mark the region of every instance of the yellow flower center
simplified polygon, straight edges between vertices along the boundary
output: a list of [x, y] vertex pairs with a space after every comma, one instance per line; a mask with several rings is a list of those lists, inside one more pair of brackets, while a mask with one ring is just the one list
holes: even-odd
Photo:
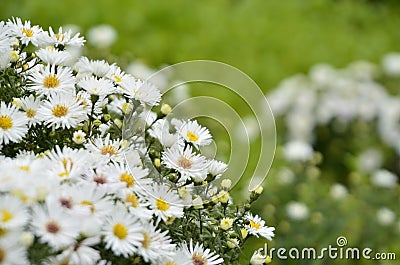
[[133, 208], [136, 208], [139, 204], [139, 198], [133, 193], [129, 193], [131, 194], [127, 194], [125, 199], [126, 201], [126, 202], [130, 203]]
[[189, 140], [189, 141], [194, 142], [195, 142], [199, 139], [198, 135], [197, 135], [194, 133], [189, 131], [188, 133], [187, 131], [187, 136]]
[[7, 230], [3, 228], [0, 228], [0, 237], [5, 236], [3, 235], [7, 234]]
[[1, 264], [4, 260], [6, 255], [6, 253], [1, 247], [0, 250], [0, 262]]
[[177, 162], [178, 166], [182, 167], [184, 169], [190, 169], [192, 167], [193, 163], [192, 161], [187, 158], [183, 156], [179, 158]]
[[119, 83], [122, 82], [122, 78], [117, 75], [112, 76], [114, 77], [115, 82]]
[[30, 38], [33, 37], [34, 33], [32, 29], [23, 28], [22, 31], [22, 33], [26, 35], [26, 36]]
[[6, 223], [13, 219], [13, 217], [14, 217], [12, 213], [6, 209], [1, 210], [0, 212], [2, 216], [2, 222]]
[[127, 229], [123, 224], [119, 223], [118, 223], [113, 226], [113, 231], [114, 235], [120, 239], [121, 239], [121, 240], [126, 238], [128, 234], [128, 230]]
[[158, 210], [163, 211], [167, 211], [170, 207], [168, 203], [164, 200], [160, 198], [156, 199], [156, 206]]
[[65, 37], [65, 34], [62, 34], [59, 33], [55, 34], [56, 39], [59, 41], [64, 41]]
[[12, 128], [13, 124], [12, 119], [8, 116], [3, 115], [1, 116], [0, 117], [0, 128], [4, 129], [2, 130], [7, 130], [11, 128]]
[[176, 263], [172, 262], [168, 262], [164, 265], [176, 265]]
[[95, 207], [93, 203], [93, 202], [85, 200], [84, 200], [80, 202], [80, 204], [85, 206], [89, 206], [89, 207], [91, 211], [91, 213], [93, 213], [95, 209]]
[[68, 113], [68, 108], [66, 106], [62, 105], [57, 105], [52, 109], [52, 113], [54, 116], [59, 118], [67, 115]]
[[148, 249], [150, 246], [151, 242], [151, 238], [148, 234], [148, 233], [145, 232], [141, 233], [143, 234], [143, 240], [141, 241], [142, 245], [142, 246], [144, 249]]
[[26, 114], [28, 118], [32, 118], [35, 117], [37, 112], [35, 111], [37, 110], [31, 109], [27, 109], [26, 112]]
[[60, 83], [60, 81], [55, 74], [51, 74], [47, 76], [46, 76], [43, 82], [44, 87], [49, 88], [53, 88], [57, 87]]
[[250, 225], [251, 227], [256, 229], [256, 230], [260, 229], [260, 224], [251, 220], [250, 221]]
[[192, 261], [194, 265], [206, 265], [207, 263], [206, 259], [200, 254], [196, 253], [192, 255]]
[[132, 175], [131, 175], [127, 173], [123, 173], [120, 177], [120, 181], [124, 182], [126, 183], [126, 187], [131, 187], [135, 184], [135, 180]]
[[107, 154], [111, 156], [116, 155], [117, 153], [117, 151], [115, 147], [111, 145], [107, 145], [103, 147], [102, 147], [100, 151], [102, 155], [106, 155]]
[[30, 172], [30, 167], [28, 166], [19, 166], [18, 168], [23, 171], [28, 172]]

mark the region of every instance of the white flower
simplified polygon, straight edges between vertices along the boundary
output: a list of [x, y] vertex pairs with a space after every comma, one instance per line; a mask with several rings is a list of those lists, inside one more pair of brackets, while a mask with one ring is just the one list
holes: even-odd
[[191, 260], [193, 262], [189, 263], [195, 265], [200, 264], [215, 265], [223, 263], [225, 261], [217, 254], [216, 254], [209, 249], [205, 249], [202, 244], [196, 243], [193, 247], [193, 242], [191, 238], [190, 240], [189, 247], [185, 244], [182, 245], [182, 249], [184, 250]]
[[41, 43], [41, 39], [43, 31], [39, 26], [31, 26], [31, 25], [30, 21], [26, 21], [22, 22], [20, 18], [12, 18], [14, 19], [8, 21], [7, 24], [9, 27], [11, 32], [10, 33], [11, 36], [19, 38], [22, 44], [29, 45], [27, 44], [31, 43], [36, 46], [37, 46]]
[[149, 209], [149, 202], [147, 202], [141, 195], [139, 198], [139, 194], [133, 193], [135, 192], [127, 191], [125, 190], [120, 193], [119, 198], [120, 196], [122, 200], [124, 200], [126, 205], [129, 209], [130, 214], [131, 214], [142, 220], [148, 220], [152, 218], [153, 216], [153, 211]]
[[12, 242], [8, 241], [0, 240], [0, 264], [5, 265], [20, 265], [29, 264], [27, 257], [27, 252], [25, 248], [16, 242]]
[[0, 144], [5, 143], [3, 144], [7, 144], [10, 142], [17, 142], [23, 138], [26, 134], [28, 130], [27, 126], [28, 120], [23, 113], [17, 110], [16, 106], [10, 105], [12, 104], [7, 105], [3, 101], [0, 104]]
[[359, 170], [363, 172], [368, 173], [372, 172], [378, 169], [382, 165], [383, 159], [382, 154], [379, 150], [371, 148], [362, 152], [358, 157], [357, 161]]
[[287, 204], [286, 209], [287, 214], [289, 217], [290, 218], [294, 220], [299, 220], [299, 221], [307, 219], [309, 215], [309, 211], [307, 206], [303, 203], [299, 202], [291, 202]]
[[70, 215], [67, 214], [59, 207], [47, 205], [42, 206], [36, 205], [33, 208], [32, 221], [32, 225], [34, 233], [39, 237], [39, 241], [43, 243], [47, 243], [56, 250], [58, 250], [62, 248], [70, 245], [74, 243], [76, 239], [79, 234], [79, 219], [75, 219]]
[[255, 251], [252, 256], [250, 260], [250, 264], [253, 265], [261, 265], [265, 264], [265, 257], [266, 259], [265, 255], [260, 253], [261, 251], [259, 250], [257, 251]]
[[137, 248], [141, 245], [141, 241], [143, 240], [143, 236], [141, 232], [141, 225], [136, 218], [129, 214], [127, 211], [120, 207], [115, 207], [110, 213], [107, 218], [104, 225], [103, 224], [102, 234], [104, 237], [104, 241], [106, 245], [106, 249], [111, 249], [117, 256], [122, 255], [126, 258], [131, 255], [137, 252]]
[[302, 141], [293, 141], [286, 143], [284, 147], [284, 155], [287, 161], [297, 161], [304, 162], [308, 160], [312, 157], [313, 153], [313, 149], [310, 144], [307, 143]]
[[116, 163], [110, 167], [106, 174], [117, 179], [122, 183], [125, 188], [131, 191], [138, 192], [143, 192], [152, 182], [151, 178], [145, 178], [149, 173], [148, 169], [137, 166], [133, 167], [129, 167], [124, 163]]
[[223, 162], [215, 160], [210, 160], [209, 166], [208, 169], [208, 173], [214, 176], [220, 177], [226, 170], [227, 168], [227, 164]]
[[206, 158], [200, 155], [193, 153], [191, 147], [186, 147], [186, 149], [176, 144], [170, 148], [166, 149], [162, 154], [162, 160], [166, 167], [170, 168], [175, 169], [180, 173], [182, 178], [181, 181], [185, 181], [191, 177], [198, 179], [206, 178], [209, 163]]
[[108, 73], [110, 70], [110, 66], [106, 61], [102, 60], [90, 60], [86, 57], [81, 57], [77, 63], [76, 63], [74, 68], [79, 71], [78, 72], [78, 78], [93, 74], [94, 75], [98, 77], [105, 77]]
[[37, 57], [43, 61], [44, 62], [50, 65], [67, 65], [70, 60], [71, 54], [67, 51], [62, 51], [58, 50], [53, 47], [48, 47], [40, 49], [36, 52]]
[[389, 188], [391, 188], [397, 185], [397, 183], [398, 177], [388, 170], [382, 169], [374, 172], [371, 177], [371, 180], [374, 185], [378, 187]]
[[73, 133], [73, 139], [72, 137], [73, 142], [77, 144], [81, 144], [85, 143], [86, 139], [85, 137], [86, 135], [87, 134], [82, 131], [83, 130], [78, 130]]
[[191, 143], [195, 145], [196, 147], [210, 144], [212, 140], [212, 138], [207, 128], [200, 126], [196, 120], [192, 121], [188, 121], [183, 124], [179, 129], [177, 129], [179, 133], [185, 140], [186, 141]]
[[396, 219], [396, 214], [391, 210], [385, 207], [379, 209], [376, 214], [378, 223], [382, 225], [383, 226], [388, 226], [392, 224], [393, 224]]
[[27, 209], [19, 198], [13, 197], [9, 195], [5, 195], [0, 197], [0, 228], [10, 229], [21, 228], [27, 223], [28, 219], [28, 213]]
[[116, 31], [111, 25], [103, 24], [104, 25], [100, 25], [90, 28], [87, 34], [88, 40], [93, 46], [100, 48], [107, 48], [111, 46], [115, 41], [117, 37], [117, 33]]
[[56, 34], [50, 26], [49, 31], [49, 37], [47, 41], [52, 45], [56, 46], [67, 46], [78, 47], [83, 46], [85, 41], [83, 37], [79, 37], [80, 33], [76, 33], [74, 36], [71, 29], [64, 31], [62, 27], [58, 27], [60, 28]]
[[34, 91], [40, 95], [45, 95], [50, 96], [62, 93], [65, 94], [70, 94], [74, 93], [75, 89], [75, 78], [72, 74], [72, 70], [68, 67], [57, 67], [54, 65], [50, 65], [44, 66], [40, 65], [32, 69], [31, 73], [28, 77], [29, 84], [28, 89]]
[[78, 86], [79, 86], [92, 95], [105, 96], [112, 94], [115, 90], [115, 89], [111, 81], [107, 79], [101, 78], [99, 79], [93, 76], [87, 76], [82, 79], [78, 82]]
[[275, 228], [273, 227], [269, 227], [265, 225], [265, 221], [261, 219], [258, 215], [254, 215], [254, 217], [251, 213], [247, 213], [249, 214], [246, 214], [246, 218], [249, 222], [249, 225], [246, 225], [246, 230], [247, 230], [249, 234], [255, 235], [257, 237], [261, 236], [269, 240], [272, 240], [272, 238], [275, 234], [274, 235]]
[[142, 226], [141, 232], [143, 237], [141, 244], [138, 250], [139, 254], [143, 258], [145, 262], [151, 262], [152, 265], [158, 261], [163, 261], [167, 259], [171, 259], [174, 254], [174, 252], [176, 245], [171, 243], [173, 242], [168, 235], [168, 231], [163, 231], [159, 230], [155, 227], [149, 223], [147, 223]]
[[386, 55], [385, 55], [382, 60], [382, 67], [385, 73], [390, 76], [400, 76], [400, 53], [390, 53]]
[[183, 216], [183, 203], [176, 192], [172, 190], [168, 190], [168, 188], [164, 185], [154, 184], [150, 191], [150, 206], [156, 216], [161, 219], [165, 222], [170, 218], [181, 217]]
[[122, 162], [123, 158], [124, 160], [123, 154], [126, 149], [123, 144], [123, 141], [119, 139], [111, 140], [110, 138], [110, 134], [106, 134], [108, 135], [103, 139], [100, 137], [98, 137], [91, 141], [87, 144], [85, 145], [88, 150], [92, 151], [95, 155], [104, 160], [107, 161]]
[[[130, 78], [132, 78], [130, 75], [122, 71], [121, 68], [114, 64], [112, 65], [111, 65], [106, 77], [113, 81], [115, 84], [119, 85], [123, 82]], [[118, 86], [122, 91], [123, 89], [123, 88], [119, 86]], [[122, 92], [121, 90], [120, 92]]]
[[42, 104], [42, 102], [39, 98], [35, 98], [32, 94], [27, 97], [21, 99], [21, 107], [25, 114], [28, 119], [28, 124], [31, 126], [40, 123], [40, 120], [37, 114], [38, 109], [39, 109]]
[[278, 183], [282, 185], [287, 185], [292, 184], [295, 179], [295, 175], [291, 169], [285, 167], [279, 171], [277, 177], [278, 175]]
[[170, 126], [168, 121], [164, 119], [160, 119], [155, 122], [148, 131], [150, 135], [160, 141], [161, 144], [165, 147], [170, 147], [174, 145], [178, 141], [178, 137], [176, 134], [170, 133]]
[[84, 265], [95, 264], [101, 257], [99, 251], [91, 247], [101, 242], [100, 237], [90, 237], [92, 238], [87, 238], [69, 247], [65, 250], [59, 255], [57, 256], [57, 260], [61, 261], [68, 262], [68, 265]]
[[333, 199], [338, 200], [345, 198], [348, 194], [348, 192], [347, 188], [343, 184], [337, 183], [333, 185], [332, 185], [330, 189], [330, 195]]
[[125, 94], [130, 98], [138, 100], [148, 105], [153, 106], [157, 105], [161, 99], [161, 94], [158, 88], [154, 85], [146, 81], [144, 81], [131, 77], [124, 80], [120, 86], [123, 88], [124, 95]]
[[83, 121], [87, 119], [87, 113], [84, 111], [82, 106], [72, 97], [58, 95], [49, 97], [38, 110], [39, 115], [41, 120], [49, 127], [53, 127], [56, 129], [61, 128], [65, 129], [74, 128], [81, 125]]

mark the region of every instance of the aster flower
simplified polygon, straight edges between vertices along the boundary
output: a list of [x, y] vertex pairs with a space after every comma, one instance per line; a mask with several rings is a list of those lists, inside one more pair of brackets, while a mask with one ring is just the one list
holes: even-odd
[[74, 69], [78, 70], [78, 79], [92, 74], [98, 77], [105, 77], [108, 73], [110, 70], [110, 66], [106, 61], [102, 60], [90, 60], [86, 57], [81, 57], [77, 63], [76, 62]]
[[162, 160], [166, 167], [170, 168], [175, 169], [180, 173], [183, 181], [185, 181], [191, 177], [195, 178], [200, 179], [204, 178], [207, 174], [209, 163], [205, 157], [196, 154], [192, 152], [192, 148], [188, 147], [185, 149], [175, 144], [175, 145], [163, 152], [162, 156]]
[[63, 50], [63, 51], [58, 50], [50, 46], [45, 48], [39, 49], [36, 53], [37, 57], [49, 65], [67, 65], [70, 60], [71, 54], [67, 51]]
[[70, 94], [74, 93], [75, 89], [75, 78], [72, 74], [72, 70], [68, 67], [57, 67], [54, 65], [49, 65], [45, 66], [39, 65], [33, 69], [28, 77], [29, 84], [28, 87], [29, 90], [34, 91], [40, 95], [52, 96], [58, 94], [64, 93], [65, 94]]
[[104, 241], [106, 245], [106, 249], [111, 249], [117, 256], [122, 255], [126, 258], [131, 255], [137, 252], [138, 248], [142, 244], [140, 243], [143, 239], [143, 236], [141, 232], [141, 225], [136, 218], [129, 214], [123, 208], [115, 207], [110, 213], [107, 218], [103, 226], [102, 233], [104, 237]]
[[16, 228], [21, 228], [27, 223], [28, 219], [28, 213], [27, 209], [21, 200], [15, 197], [9, 195], [5, 195], [0, 197], [0, 228], [4, 228], [6, 229], [11, 228], [15, 229]]
[[21, 99], [21, 107], [27, 117], [29, 126], [35, 125], [41, 122], [40, 121], [40, 120], [37, 112], [40, 107], [42, 103], [42, 101], [38, 98], [36, 98], [32, 95], [28, 95], [30, 96]]
[[71, 30], [64, 31], [62, 27], [58, 27], [60, 28], [56, 34], [53, 30], [51, 26], [49, 29], [49, 36], [48, 40], [49, 44], [56, 46], [69, 46], [78, 47], [83, 46], [85, 41], [83, 37], [79, 37], [80, 33], [75, 33], [77, 34], [73, 35]]
[[125, 147], [123, 141], [119, 139], [111, 140], [110, 138], [110, 134], [107, 134], [107, 135], [104, 139], [100, 137], [95, 138], [94, 140], [85, 145], [87, 149], [91, 151], [98, 157], [107, 161], [120, 162], [124, 159], [123, 154], [126, 149], [126, 145]]
[[0, 24], [0, 50], [2, 50], [7, 49], [11, 47], [12, 38], [8, 37], [10, 29], [6, 23], [3, 22], [5, 21], [1, 21]]
[[150, 135], [160, 141], [161, 144], [165, 147], [170, 147], [177, 143], [178, 139], [178, 135], [176, 134], [170, 133], [170, 126], [168, 121], [164, 119], [160, 119], [155, 122], [148, 131]]
[[79, 86], [92, 95], [96, 95], [104, 97], [105, 96], [114, 93], [115, 89], [112, 82], [110, 80], [103, 78], [99, 78], [99, 79], [93, 76], [87, 76], [82, 79], [78, 82], [78, 86]]
[[38, 47], [41, 42], [41, 38], [43, 31], [43, 29], [36, 25], [35, 26], [31, 26], [31, 22], [30, 21], [26, 21], [22, 22], [23, 21], [19, 18], [11, 18], [13, 19], [6, 22], [10, 29], [10, 36], [16, 37], [20, 39], [21, 43], [27, 45], [30, 43]]
[[195, 265], [200, 264], [215, 265], [223, 263], [225, 261], [219, 255], [214, 253], [209, 249], [205, 249], [202, 244], [196, 243], [193, 247], [193, 243], [192, 239], [190, 239], [189, 248], [186, 244], [182, 244], [181, 246], [182, 248], [191, 260], [193, 262], [189, 263]]
[[168, 190], [167, 186], [154, 184], [150, 191], [151, 198], [149, 198], [150, 202], [150, 206], [156, 216], [161, 219], [165, 222], [170, 218], [181, 217], [183, 216], [183, 203], [176, 192], [172, 190]]
[[246, 218], [249, 222], [249, 225], [245, 226], [249, 234], [255, 235], [257, 237], [261, 236], [271, 241], [273, 236], [274, 238], [274, 232], [275, 228], [273, 227], [269, 227], [265, 225], [265, 221], [261, 219], [258, 215], [254, 215], [254, 217], [251, 213], [247, 213], [249, 214], [246, 214]]
[[123, 88], [124, 94], [125, 94], [130, 98], [132, 98], [140, 101], [148, 105], [153, 106], [158, 105], [158, 104], [161, 99], [161, 94], [158, 88], [154, 85], [146, 81], [139, 80], [132, 77], [130, 77], [123, 81], [121, 85], [119, 85]]
[[27, 250], [20, 244], [16, 241], [8, 241], [0, 240], [0, 249], [1, 257], [0, 264], [9, 265], [16, 265], [29, 264], [27, 257]]
[[132, 191], [137, 192], [143, 192], [152, 182], [151, 178], [146, 178], [150, 172], [147, 168], [143, 168], [139, 166], [132, 167], [128, 167], [125, 163], [116, 163], [110, 166], [108, 170], [107, 174], [117, 179], [124, 184], [125, 188]]
[[[129, 78], [133, 78], [130, 75], [121, 70], [121, 68], [114, 64], [110, 66], [110, 69], [106, 76], [108, 78], [118, 85], [123, 84], [121, 83], [125, 81]], [[119, 85], [118, 87], [121, 89], [122, 89]]]
[[28, 130], [27, 126], [28, 120], [23, 113], [17, 110], [16, 106], [10, 105], [12, 104], [7, 105], [6, 103], [2, 102], [0, 104], [0, 144], [5, 143], [3, 144], [7, 144], [10, 142], [17, 142], [24, 137]]
[[197, 121], [193, 120], [195, 121], [190, 121], [186, 122], [178, 129], [177, 129], [179, 133], [185, 140], [186, 141], [195, 145], [196, 147], [210, 144], [212, 140], [212, 138], [207, 128], [200, 126]]

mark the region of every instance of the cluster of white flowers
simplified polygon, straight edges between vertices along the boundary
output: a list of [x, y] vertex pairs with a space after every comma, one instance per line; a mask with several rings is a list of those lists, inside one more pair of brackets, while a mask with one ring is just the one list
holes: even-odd
[[[138, 79], [120, 69], [117, 65], [81, 57], [75, 62], [71, 61], [70, 47], [81, 47], [86, 40], [61, 28], [56, 32], [51, 28], [47, 31], [38, 26], [31, 26], [30, 22], [17, 18], [0, 23], [1, 71], [13, 70], [24, 83], [11, 84], [12, 88], [18, 87], [20, 94], [0, 103], [0, 253], [0, 264], [28, 264], [29, 248], [36, 244], [41, 244], [51, 248], [44, 264], [112, 264], [105, 256], [103, 249], [118, 257], [140, 257], [147, 264], [222, 264], [224, 259], [198, 242], [184, 238], [173, 238], [164, 227], [183, 217], [185, 210], [204, 207], [200, 194], [195, 194], [192, 188], [220, 177], [226, 169], [227, 164], [203, 156], [198, 150], [201, 146], [211, 144], [212, 138], [208, 130], [193, 120], [186, 121], [175, 119], [169, 121], [164, 117], [170, 110], [169, 106], [163, 105], [160, 116], [150, 110], [161, 101], [161, 93], [154, 85]], [[272, 240], [274, 228], [266, 226], [260, 217], [247, 214], [242, 220], [232, 218], [231, 227], [234, 221], [243, 227], [242, 238], [246, 238], [247, 233]], [[124, 140], [121, 132], [124, 114], [144, 121], [148, 129], [145, 133]], [[226, 207], [231, 202], [225, 181], [224, 188], [220, 191], [209, 183], [206, 194], [214, 204], [221, 203]], [[34, 47], [34, 52], [24, 52], [26, 46]], [[233, 227], [226, 228], [233, 233]]]

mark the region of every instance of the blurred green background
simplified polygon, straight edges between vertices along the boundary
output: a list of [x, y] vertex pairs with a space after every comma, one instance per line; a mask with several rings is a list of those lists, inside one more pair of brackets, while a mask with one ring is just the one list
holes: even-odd
[[[400, 52], [400, 0], [285, 0], [281, 1], [265, 0], [241, 1], [237, 0], [199, 1], [177, 0], [166, 1], [106, 0], [89, 1], [75, 0], [0, 0], [0, 19], [5, 20], [17, 16], [47, 28], [73, 24], [80, 27], [80, 32], [85, 36], [89, 29], [100, 24], [109, 24], [117, 30], [118, 38], [109, 49], [98, 49], [88, 44], [90, 57], [111, 58], [124, 68], [134, 60], [140, 60], [150, 67], [156, 69], [168, 64], [197, 59], [204, 59], [220, 61], [236, 67], [253, 78], [265, 93], [272, 90], [285, 78], [298, 73], [306, 73], [314, 64], [325, 62], [337, 67], [343, 67], [354, 61], [363, 60], [378, 63], [387, 52]], [[296, 173], [296, 180], [288, 186], [279, 185], [279, 171], [285, 162], [275, 161], [273, 170], [265, 183], [266, 191], [254, 207], [267, 220], [267, 224], [277, 227], [277, 236], [271, 246], [278, 247], [308, 246], [323, 247], [335, 243], [337, 236], [346, 235], [352, 245], [357, 244], [361, 247], [372, 246], [389, 251], [397, 250], [397, 259], [400, 259], [400, 237], [398, 232], [393, 232], [394, 226], [378, 229], [375, 221], [369, 222], [375, 212], [368, 210], [372, 203], [379, 209], [376, 191], [353, 175], [348, 187], [352, 194], [349, 199], [341, 202], [326, 199], [331, 184], [336, 182], [331, 175], [326, 182], [316, 179], [308, 170], [315, 170], [316, 165], [287, 165]], [[306, 202], [313, 211], [305, 222], [289, 220], [282, 208], [291, 200]], [[293, 262], [274, 260], [272, 264], [371, 264], [365, 261], [297, 261]], [[385, 195], [382, 200], [398, 210], [400, 201], [398, 186], [394, 192], [378, 191]], [[263, 247], [264, 240], [254, 240], [248, 244], [247, 259], [251, 256], [254, 247]], [[339, 168], [336, 174], [340, 179], [347, 178]], [[381, 264], [398, 264], [390, 261]], [[284, 133], [278, 130], [278, 137]], [[257, 141], [252, 148], [258, 148]]]

